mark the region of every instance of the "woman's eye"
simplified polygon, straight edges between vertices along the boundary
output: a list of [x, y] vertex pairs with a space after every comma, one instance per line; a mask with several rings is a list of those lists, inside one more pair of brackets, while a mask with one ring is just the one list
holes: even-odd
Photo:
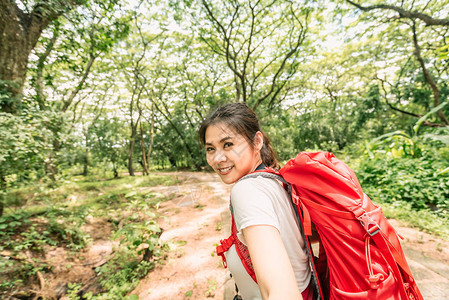
[[227, 148], [233, 146], [233, 143], [229, 142], [227, 142], [224, 144], [224, 148]]
[[214, 148], [212, 147], [207, 147], [206, 150], [206, 152], [210, 152], [214, 150]]

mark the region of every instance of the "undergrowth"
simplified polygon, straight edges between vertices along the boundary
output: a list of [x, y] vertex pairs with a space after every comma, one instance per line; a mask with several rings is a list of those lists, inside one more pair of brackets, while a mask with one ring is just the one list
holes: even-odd
[[364, 191], [374, 202], [381, 205], [387, 217], [399, 219], [405, 221], [410, 225], [430, 233], [449, 239], [449, 134], [445, 131], [438, 134], [429, 134], [421, 136], [409, 136], [402, 132], [394, 132], [383, 136], [366, 145], [365, 152], [351, 162]]
[[[71, 181], [61, 182], [57, 187], [32, 186], [12, 191], [6, 195], [7, 207], [0, 221], [0, 299], [20, 292], [34, 297], [39, 296], [31, 291], [38, 289], [38, 273], [43, 277], [52, 272], [52, 267], [44, 260], [45, 252], [56, 247], [61, 247], [73, 257], [77, 257], [81, 251], [91, 244], [92, 238], [82, 228], [86, 223], [105, 218], [112, 228], [112, 235], [108, 237], [121, 243], [111, 259], [96, 269], [98, 287], [101, 292], [95, 294], [81, 292], [81, 282], [71, 282], [66, 295], [71, 299], [125, 299], [127, 293], [133, 289], [141, 278], [147, 274], [164, 255], [169, 248], [158, 241], [162, 230], [156, 222], [158, 204], [175, 195], [177, 191], [176, 186], [178, 180], [172, 176], [151, 176], [127, 177], [111, 180], [91, 180], [75, 177]], [[173, 186], [173, 194], [166, 196], [153, 192], [148, 188], [156, 185]]]

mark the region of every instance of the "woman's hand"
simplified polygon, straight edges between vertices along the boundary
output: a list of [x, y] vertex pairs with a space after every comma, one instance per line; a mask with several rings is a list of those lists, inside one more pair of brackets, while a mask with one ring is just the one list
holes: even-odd
[[248, 248], [262, 297], [267, 300], [272, 299], [293, 299], [291, 300], [303, 299], [297, 285], [294, 273], [290, 261], [279, 232], [275, 227], [267, 225], [254, 225], [243, 229], [242, 232]]

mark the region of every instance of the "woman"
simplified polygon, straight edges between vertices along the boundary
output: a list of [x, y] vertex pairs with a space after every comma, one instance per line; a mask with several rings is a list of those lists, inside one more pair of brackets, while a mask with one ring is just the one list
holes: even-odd
[[199, 136], [206, 149], [207, 162], [226, 184], [234, 184], [231, 193], [231, 209], [234, 223], [238, 232], [236, 244], [241, 243], [246, 245], [255, 275], [255, 281], [248, 273], [236, 250], [236, 245], [232, 245], [225, 254], [227, 263], [243, 299], [311, 299], [312, 292], [309, 286], [311, 275], [308, 258], [305, 252], [305, 248], [288, 194], [277, 180], [260, 177], [238, 181], [245, 175], [266, 167], [279, 168], [278, 163], [268, 138], [260, 129], [258, 118], [253, 111], [244, 104], [234, 103], [220, 107], [203, 122], [199, 130]]

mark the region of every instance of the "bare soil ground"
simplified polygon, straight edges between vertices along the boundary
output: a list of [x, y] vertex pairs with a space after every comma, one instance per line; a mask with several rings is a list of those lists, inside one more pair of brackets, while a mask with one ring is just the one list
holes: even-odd
[[228, 224], [223, 224], [222, 215], [227, 213], [228, 200], [230, 187], [223, 184], [216, 175], [208, 173], [193, 173], [184, 172], [172, 174], [186, 180], [179, 188], [181, 196], [160, 205], [159, 212], [163, 217], [159, 220], [160, 226], [165, 229], [161, 237], [162, 241], [170, 241], [178, 247], [170, 253], [164, 265], [157, 266], [140, 284], [133, 293], [139, 295], [139, 299], [224, 299], [224, 287], [228, 272], [222, 266], [221, 259], [215, 255], [215, 245], [228, 234]]

